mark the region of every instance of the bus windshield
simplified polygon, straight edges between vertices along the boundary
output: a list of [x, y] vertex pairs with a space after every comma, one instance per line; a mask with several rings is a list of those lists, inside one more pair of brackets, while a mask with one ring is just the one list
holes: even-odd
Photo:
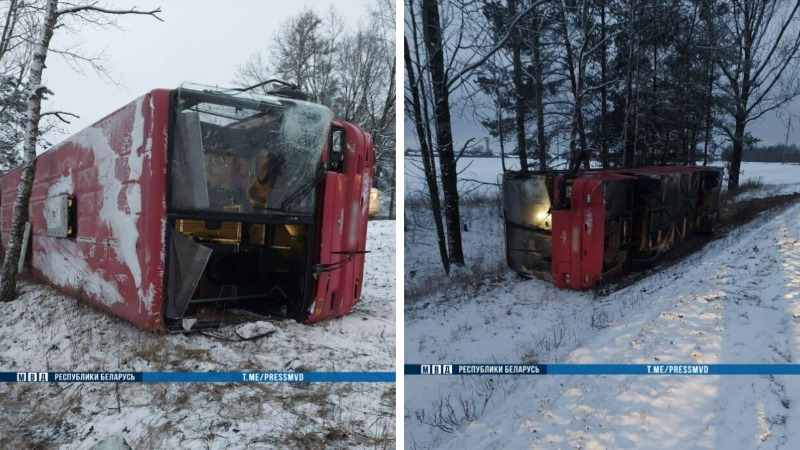
[[324, 145], [332, 118], [332, 112], [323, 106], [299, 100], [184, 84], [178, 91], [173, 129], [173, 146], [171, 156], [171, 205], [173, 209], [221, 212], [313, 214], [316, 205], [315, 188], [323, 172], [321, 160]]

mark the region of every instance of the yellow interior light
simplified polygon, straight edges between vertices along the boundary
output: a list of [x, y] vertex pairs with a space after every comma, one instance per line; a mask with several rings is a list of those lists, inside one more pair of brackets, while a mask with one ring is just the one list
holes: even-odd
[[532, 216], [531, 214], [532, 221], [531, 225], [548, 230], [550, 229], [550, 215], [549, 209], [541, 208], [537, 208], [532, 211]]
[[293, 224], [284, 224], [284, 226], [291, 237], [297, 237], [301, 235], [302, 231], [301, 225]]

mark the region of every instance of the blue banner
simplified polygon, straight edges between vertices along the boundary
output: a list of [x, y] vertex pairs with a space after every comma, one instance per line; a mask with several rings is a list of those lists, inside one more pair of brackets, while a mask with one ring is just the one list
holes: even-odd
[[405, 364], [405, 375], [546, 375], [800, 375], [800, 364], [481, 364]]
[[144, 372], [142, 381], [147, 382], [387, 382], [394, 383], [396, 378], [394, 372]]
[[253, 382], [259, 383], [308, 382], [316, 383], [323, 382], [375, 382], [394, 383], [397, 375], [393, 372], [0, 372], [0, 382], [151, 382], [230, 383]]

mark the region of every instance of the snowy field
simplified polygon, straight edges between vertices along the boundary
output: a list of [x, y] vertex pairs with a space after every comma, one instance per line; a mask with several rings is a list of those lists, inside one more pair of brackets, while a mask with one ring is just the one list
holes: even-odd
[[[0, 386], [0, 448], [38, 448], [87, 449], [109, 436], [120, 436], [135, 449], [262, 448], [394, 448], [395, 420], [395, 386], [387, 383], [163, 384], [43, 384], [7, 383]], [[364, 286], [361, 302], [345, 317], [309, 326], [290, 321], [272, 321], [278, 331], [258, 340], [234, 342], [200, 334], [168, 335], [143, 331], [34, 282], [21, 283], [21, 297], [11, 303], [0, 303], [0, 371], [34, 370], [48, 371], [395, 371], [395, 221], [371, 221], [369, 225]]]
[[[491, 191], [462, 210], [471, 230], [463, 233], [467, 267], [428, 289], [433, 278], [443, 279], [433, 230], [422, 206], [406, 205], [406, 261], [405, 360], [409, 363], [735, 363], [799, 363], [800, 354], [800, 202], [767, 212], [685, 259], [608, 296], [557, 289], [542, 280], [522, 278], [505, 268], [499, 200]], [[800, 448], [800, 377], [783, 376], [722, 376], [684, 377], [578, 376], [524, 377], [469, 376], [465, 377], [405, 377], [405, 441], [408, 448], [642, 448], [654, 444], [664, 448]], [[762, 186], [739, 194], [737, 201], [800, 191], [800, 165], [743, 163], [741, 181], [761, 178]], [[498, 159], [475, 159], [470, 167], [475, 180], [494, 183], [501, 168]]]
[[[487, 193], [492, 193], [499, 189], [500, 179], [502, 172], [502, 162], [500, 158], [471, 158], [463, 157], [458, 162], [459, 181], [460, 193], [464, 195], [472, 192]], [[788, 193], [800, 191], [798, 180], [800, 176], [800, 165], [794, 164], [764, 163], [744, 162], [741, 167], [740, 184], [750, 180], [756, 180], [760, 178], [763, 183], [771, 186], [766, 195], [773, 195], [774, 190], [779, 189]], [[412, 195], [426, 189], [422, 166], [420, 157], [410, 157], [406, 156], [404, 163], [406, 195]], [[518, 170], [518, 164], [511, 157], [506, 157], [506, 165], [509, 170]], [[720, 161], [709, 165], [724, 166], [724, 162]], [[564, 165], [553, 169], [566, 169]]]

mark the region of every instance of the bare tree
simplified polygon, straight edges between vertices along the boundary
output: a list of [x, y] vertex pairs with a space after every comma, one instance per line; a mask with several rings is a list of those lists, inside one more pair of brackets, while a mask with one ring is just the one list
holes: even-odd
[[372, 134], [375, 145], [376, 185], [382, 189], [383, 195], [388, 194], [389, 198], [388, 213], [392, 219], [395, 215], [396, 195], [396, 169], [395, 164], [397, 151], [396, 146], [396, 111], [397, 107], [396, 70], [397, 66], [395, 34], [396, 26], [396, 3], [392, 0], [378, 0], [370, 14], [371, 22], [360, 26], [361, 33], [366, 39], [371, 37], [374, 41], [364, 47], [374, 49], [364, 61], [375, 60], [375, 64], [366, 64], [371, 70], [373, 80], [371, 84], [372, 90], [366, 100], [367, 119], [362, 125]]
[[395, 143], [395, 110], [396, 104], [394, 42], [387, 42], [384, 34], [379, 32], [372, 27], [363, 26], [354, 33], [342, 38], [340, 47], [337, 51], [335, 77], [338, 91], [332, 102], [331, 106], [338, 118], [361, 126], [372, 135], [375, 146], [375, 157], [376, 175], [391, 196], [393, 195]]
[[447, 250], [446, 240], [443, 224], [435, 162], [431, 145], [431, 137], [430, 122], [424, 119], [422, 109], [428, 105], [421, 101], [423, 89], [415, 74], [414, 68], [417, 64], [413, 62], [407, 39], [404, 39], [404, 56], [410, 97], [405, 103], [405, 108], [413, 120], [422, 156], [423, 172], [431, 197], [431, 209], [437, 234], [437, 240], [440, 257], [446, 274], [450, 273], [450, 262]]
[[[274, 35], [271, 42], [269, 58], [265, 58], [261, 52], [254, 53], [246, 63], [238, 68], [235, 83], [244, 86], [252, 86], [276, 77], [293, 82], [303, 89], [314, 102], [330, 105], [337, 93], [335, 61], [344, 29], [341, 18], [332, 8], [325, 17], [307, 6], [297, 15], [289, 18]], [[265, 86], [258, 89], [265, 94], [271, 87]]]
[[[250, 54], [247, 61], [236, 69], [236, 75], [232, 83], [242, 87], [248, 87], [258, 85], [267, 81], [274, 77], [266, 59], [261, 51]], [[269, 90], [269, 86], [266, 85], [255, 88], [258, 92], [265, 93]]]
[[[346, 29], [337, 13], [332, 9], [324, 18], [312, 9], [306, 8], [298, 15], [289, 19], [274, 37], [269, 49], [270, 57], [266, 59], [261, 52], [254, 53], [245, 64], [238, 68], [234, 83], [241, 86], [252, 86], [276, 77], [296, 83], [310, 95], [311, 100], [330, 107], [338, 119], [357, 124], [372, 135], [375, 146], [376, 181], [391, 198], [390, 215], [394, 208], [394, 167], [396, 100], [394, 22], [394, 2], [380, 0], [371, 6], [368, 12], [372, 20], [361, 25], [353, 32]], [[259, 91], [266, 93], [271, 86], [262, 86]]]
[[[490, 120], [481, 120], [491, 133], [511, 137], [510, 123], [516, 128], [517, 149], [533, 146], [526, 129], [536, 117], [539, 167], [547, 167], [547, 139], [566, 137], [572, 153], [588, 145], [597, 146], [603, 166], [654, 164], [694, 164], [701, 153], [706, 163], [721, 139], [732, 142], [731, 187], [738, 183], [741, 155], [752, 122], [781, 109], [800, 94], [800, 0], [755, 1], [751, 0], [716, 0], [639, 2], [631, 0], [552, 0], [533, 10], [518, 28], [507, 26], [515, 12], [534, 5], [534, 0], [501, 0], [483, 3], [482, 12], [494, 34], [473, 36], [463, 32], [479, 24], [481, 15], [470, 10], [476, 2], [451, 0], [438, 2], [442, 25], [445, 72], [452, 111], [470, 95], [458, 90], [473, 80], [494, 100]], [[509, 63], [485, 65], [493, 44], [501, 43]], [[431, 54], [425, 54], [417, 71], [419, 79], [428, 79], [434, 62]], [[521, 92], [536, 98], [522, 102]], [[554, 57], [559, 63], [558, 72], [552, 72]], [[506, 80], [505, 86], [496, 83], [497, 76]], [[433, 106], [437, 99], [422, 98]]]
[[394, 164], [396, 151], [395, 147], [396, 67], [394, 32], [394, 4], [385, 1], [370, 12], [371, 21], [360, 25], [353, 33], [346, 33], [340, 38], [334, 61], [333, 79], [337, 87], [337, 92], [329, 105], [340, 119], [357, 124], [370, 133], [374, 140], [375, 153], [376, 183], [391, 197], [390, 214], [394, 211], [394, 183], [395, 177]]
[[281, 78], [294, 81], [308, 93], [313, 101], [328, 105], [336, 92], [334, 65], [337, 49], [344, 27], [341, 19], [332, 8], [324, 18], [311, 8], [306, 8], [300, 14], [289, 19], [273, 37], [270, 60], [272, 67], [264, 66], [265, 72], [276, 75]]
[[[406, 5], [409, 14], [409, 30], [415, 38], [421, 37], [423, 44], [420, 49], [412, 48], [417, 54], [416, 72], [419, 86], [423, 88], [429, 81], [430, 97], [422, 95], [417, 100], [429, 103], [434, 113], [433, 120], [435, 139], [428, 148], [436, 148], [440, 167], [440, 178], [444, 200], [445, 221], [447, 232], [448, 261], [442, 261], [446, 268], [448, 264], [464, 266], [464, 258], [461, 235], [461, 221], [459, 205], [457, 158], [455, 154], [451, 125], [450, 96], [469, 83], [472, 75], [509, 42], [520, 21], [546, 0], [535, 1], [522, 11], [509, 23], [506, 34], [495, 39], [482, 18], [481, 9], [482, 3], [463, 0], [442, 2], [441, 8], [445, 10], [445, 14], [440, 14], [440, 3], [432, 0], [407, 0]], [[434, 136], [417, 136], [421, 139], [427, 137], [433, 141]], [[416, 26], [418, 20], [422, 23], [421, 28]], [[443, 22], [442, 17], [450, 20]], [[426, 108], [421, 108], [424, 115]]]
[[733, 0], [713, 4], [713, 10], [706, 11], [706, 19], [718, 50], [715, 54], [715, 62], [722, 73], [719, 89], [720, 100], [719, 104], [729, 119], [718, 124], [732, 142], [733, 149], [729, 174], [729, 189], [738, 187], [743, 148], [747, 139], [747, 125], [760, 118], [766, 113], [780, 109], [800, 94], [800, 59], [797, 54], [800, 49], [800, 23], [799, 18], [800, 0], [782, 1]]
[[59, 0], [48, 0], [41, 11], [43, 15], [41, 25], [40, 35], [36, 40], [28, 83], [28, 88], [26, 132], [23, 150], [24, 154], [24, 162], [13, 215], [12, 226], [0, 276], [0, 300], [9, 301], [16, 298], [16, 281], [18, 264], [21, 252], [21, 244], [24, 227], [28, 217], [28, 207], [32, 189], [36, 166], [36, 150], [41, 115], [41, 101], [48, 88], [41, 81], [54, 32], [58, 25], [68, 18], [87, 20], [95, 24], [99, 23], [97, 16], [111, 15], [144, 14], [160, 19], [157, 14], [162, 10], [140, 11], [135, 9], [123, 10], [109, 9], [98, 6], [98, 1], [85, 4], [65, 3], [65, 7], [59, 9]]

